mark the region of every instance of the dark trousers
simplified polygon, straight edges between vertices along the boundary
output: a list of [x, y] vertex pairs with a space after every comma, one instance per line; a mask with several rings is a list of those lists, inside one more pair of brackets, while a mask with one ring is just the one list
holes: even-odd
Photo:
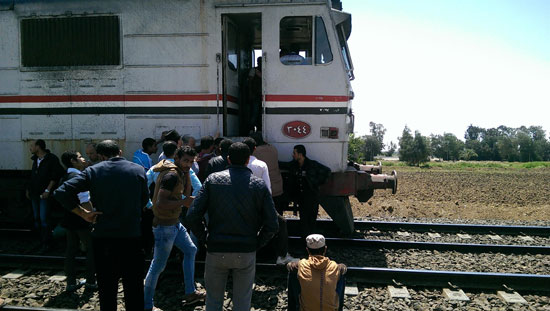
[[[297, 271], [290, 271], [288, 275], [288, 281], [287, 285], [288, 291], [288, 311], [300, 311], [300, 299], [301, 289], [299, 281], [297, 277]], [[338, 310], [341, 311], [343, 310], [344, 295], [345, 289], [345, 281], [346, 283], [345, 275], [342, 275], [338, 281], [335, 289], [338, 295], [339, 299], [339, 306]]]
[[144, 273], [144, 255], [141, 238], [94, 238], [92, 240], [95, 258], [97, 279], [99, 289], [100, 309], [103, 311], [117, 311], [117, 304], [118, 282], [121, 277], [124, 289], [125, 309], [129, 311], [139, 310], [140, 311], [144, 309], [144, 289], [143, 285]]
[[67, 243], [64, 268], [67, 279], [67, 285], [76, 285], [75, 261], [75, 257], [79, 250], [79, 243], [81, 240], [86, 249], [86, 281], [88, 284], [92, 284], [96, 283], [95, 274], [94, 253], [91, 241], [91, 233], [89, 228], [81, 229], [76, 230], [72, 229], [67, 229], [66, 232]]
[[146, 256], [150, 256], [153, 253], [154, 237], [152, 230], [152, 224], [154, 215], [153, 214], [152, 209], [145, 209], [142, 214], [141, 220], [142, 244]]
[[277, 234], [274, 238], [275, 245], [276, 251], [277, 256], [285, 256], [288, 252], [288, 231], [287, 226], [286, 219], [282, 216], [284, 211], [283, 207], [286, 202], [286, 206], [288, 203], [283, 200], [283, 196], [272, 197], [278, 214], [278, 218], [279, 230]]
[[303, 193], [297, 201], [298, 207], [300, 218], [300, 226], [302, 230], [302, 237], [304, 238], [311, 234], [316, 233], [316, 221], [318, 213], [319, 207], [319, 201], [317, 196], [310, 194]]

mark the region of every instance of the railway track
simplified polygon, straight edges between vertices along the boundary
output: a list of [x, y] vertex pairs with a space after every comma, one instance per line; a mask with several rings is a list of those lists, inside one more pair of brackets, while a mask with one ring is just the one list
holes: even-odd
[[[409, 222], [366, 221], [354, 221], [355, 230], [368, 231], [374, 231], [378, 230], [385, 231], [404, 231], [426, 233], [430, 232], [445, 233], [487, 234], [498, 235], [514, 235], [550, 237], [550, 226], [529, 226], [507, 225], [460, 224], [454, 223], [431, 223]], [[318, 230], [330, 232], [338, 231], [337, 227], [331, 219], [318, 219], [316, 223]], [[26, 234], [31, 232], [31, 229], [19, 228], [0, 228], [0, 234]], [[287, 218], [287, 223], [289, 232], [300, 232], [300, 227], [299, 218]]]
[[[546, 237], [550, 237], [550, 226], [530, 226], [496, 225], [464, 224], [426, 223], [404, 222], [367, 221], [354, 221], [355, 230], [362, 230], [367, 231], [372, 230], [422, 232], [453, 233], [482, 234], [507, 235], [525, 235]], [[338, 230], [332, 220], [326, 219], [317, 219], [317, 228], [322, 231], [333, 232]], [[296, 218], [287, 218], [287, 223], [289, 232], [299, 232], [300, 228], [299, 220]]]
[[[397, 241], [357, 239], [326, 238], [328, 244], [331, 248], [334, 247], [342, 248], [347, 247], [364, 248], [381, 249], [414, 249], [425, 250], [448, 251], [456, 251], [462, 253], [492, 253], [515, 254], [550, 254], [550, 247], [546, 246], [512, 245], [488, 244], [454, 243], [422, 242], [408, 241]], [[289, 237], [289, 242], [298, 245], [303, 241], [300, 237]]]
[[[449, 271], [419, 270], [415, 269], [400, 269], [369, 267], [348, 267], [347, 277], [357, 282], [368, 284], [392, 284], [396, 281], [407, 286], [425, 286], [444, 287], [451, 283], [462, 288], [477, 289], [502, 289], [504, 285], [519, 290], [550, 292], [550, 275], [521, 274], [511, 273], [492, 273]], [[60, 256], [26, 255], [12, 254], [0, 254], [0, 258], [4, 265], [10, 265], [16, 267], [55, 267], [62, 268], [64, 257]], [[286, 273], [286, 267], [268, 263], [257, 263], [257, 273], [263, 275], [272, 275], [276, 274], [284, 277]], [[196, 261], [196, 271], [204, 271], [204, 261]], [[179, 269], [181, 263], [173, 261], [167, 266], [171, 269]], [[85, 257], [76, 257], [77, 262], [84, 266]]]

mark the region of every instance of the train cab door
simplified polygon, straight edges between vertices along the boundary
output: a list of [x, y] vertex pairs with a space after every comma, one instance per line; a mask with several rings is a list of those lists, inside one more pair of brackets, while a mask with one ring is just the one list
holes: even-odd
[[246, 136], [254, 129], [261, 130], [263, 95], [261, 69], [256, 64], [256, 58], [261, 55], [261, 13], [245, 13], [241, 14], [222, 14], [222, 91], [223, 113], [223, 136]]

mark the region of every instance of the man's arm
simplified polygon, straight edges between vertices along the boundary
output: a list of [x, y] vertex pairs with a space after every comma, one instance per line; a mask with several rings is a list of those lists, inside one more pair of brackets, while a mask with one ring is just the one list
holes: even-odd
[[202, 184], [199, 179], [195, 172], [192, 170], [189, 171], [190, 175], [191, 181], [192, 188], [193, 186], [192, 196], [197, 196], [202, 186]]
[[86, 221], [91, 223], [95, 223], [97, 219], [97, 216], [102, 214], [102, 212], [92, 211], [94, 210], [89, 210], [81, 206], [78, 206], [73, 209], [70, 211], [84, 219]]
[[262, 212], [262, 219], [263, 225], [258, 236], [258, 249], [266, 245], [273, 237], [277, 233], [279, 228], [278, 224], [277, 213], [275, 209], [273, 200], [271, 195], [266, 187], [262, 189], [263, 193]]
[[150, 168], [146, 173], [147, 183], [147, 187], [150, 187], [153, 182], [154, 182], [156, 178], [155, 174], [156, 175], [152, 168]]
[[262, 178], [266, 184], [267, 187], [270, 193], [272, 193], [271, 184], [269, 174], [269, 170], [267, 164], [266, 164], [262, 166]]
[[[87, 211], [83, 209], [79, 206], [78, 193], [89, 191], [90, 186], [87, 171], [89, 170], [85, 170], [84, 173], [78, 175], [72, 178], [65, 182], [53, 192], [53, 196], [66, 210], [71, 211], [76, 214], [88, 221], [91, 222], [94, 220], [97, 215], [102, 214], [99, 212], [89, 212], [93, 215], [88, 215]], [[82, 213], [86, 213], [86, 215]]]
[[146, 207], [149, 201], [149, 187], [145, 173], [145, 171], [144, 170], [141, 174], [142, 181], [141, 184], [141, 206], [142, 208]]
[[207, 211], [208, 207], [208, 200], [209, 194], [208, 177], [204, 184], [200, 189], [191, 206], [188, 210], [186, 215], [185, 222], [190, 228], [192, 232], [196, 235], [198, 239], [203, 241], [206, 240], [206, 227], [204, 223], [204, 215]]
[[339, 265], [338, 263], [338, 268], [341, 274], [341, 275], [345, 275], [347, 272], [347, 266], [344, 264], [340, 263]]
[[47, 187], [41, 195], [42, 200], [43, 199], [47, 199], [49, 196], [52, 190], [55, 185], [56, 181], [51, 179]]

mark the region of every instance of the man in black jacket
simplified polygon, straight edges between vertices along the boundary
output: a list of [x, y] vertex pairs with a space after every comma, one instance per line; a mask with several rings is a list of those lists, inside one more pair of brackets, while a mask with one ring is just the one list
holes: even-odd
[[286, 163], [280, 162], [281, 168], [285, 168], [289, 170], [289, 182], [292, 184], [287, 188], [292, 190], [291, 196], [293, 201], [297, 204], [300, 215], [300, 226], [302, 229], [302, 236], [303, 238], [315, 232], [315, 225], [319, 208], [319, 186], [325, 183], [330, 176], [331, 172], [330, 168], [306, 157], [306, 150], [304, 145], [295, 145], [293, 151], [293, 161]]
[[221, 154], [209, 160], [206, 172], [207, 176], [208, 176], [213, 173], [222, 171], [226, 169], [228, 165], [227, 159], [228, 153], [229, 148], [233, 142], [229, 139], [223, 139], [220, 144], [220, 150]]
[[[105, 311], [116, 310], [117, 306], [118, 280], [122, 278], [124, 289], [126, 310], [144, 310], [144, 300], [143, 282], [144, 274], [144, 255], [141, 239], [140, 221], [142, 209], [147, 203], [149, 198], [145, 173], [142, 167], [121, 157], [121, 151], [116, 143], [111, 140], [104, 140], [97, 145], [97, 151], [102, 162], [96, 164], [85, 169], [82, 173], [67, 181], [54, 192], [54, 196], [64, 207], [88, 221], [93, 222], [92, 241], [95, 257], [97, 280], [99, 288], [100, 309]], [[77, 194], [86, 191], [90, 191], [91, 201], [96, 211], [91, 212], [79, 207], [78, 202], [75, 198]]]
[[46, 251], [50, 248], [51, 238], [51, 230], [48, 219], [50, 212], [49, 210], [50, 206], [49, 198], [51, 191], [53, 191], [58, 182], [63, 175], [64, 171], [57, 157], [48, 150], [44, 140], [38, 139], [31, 145], [30, 150], [33, 155], [31, 158], [33, 161], [30, 184], [27, 189], [26, 194], [27, 198], [31, 200], [33, 209], [34, 221], [35, 228], [40, 231], [42, 246], [41, 253]]
[[[228, 160], [230, 165], [228, 169], [208, 176], [187, 214], [186, 220], [191, 229], [199, 239], [206, 239], [207, 251], [205, 270], [205, 284], [207, 292], [206, 305], [206, 311], [222, 310], [224, 301], [224, 294], [227, 277], [230, 271], [233, 271], [233, 311], [250, 310], [251, 297], [255, 271], [256, 250], [265, 245], [278, 231], [277, 214], [269, 191], [264, 181], [252, 175], [251, 171], [246, 167], [250, 154], [249, 147], [242, 143], [234, 143], [229, 147]], [[205, 213], [208, 213], [207, 237], [203, 220]]]

